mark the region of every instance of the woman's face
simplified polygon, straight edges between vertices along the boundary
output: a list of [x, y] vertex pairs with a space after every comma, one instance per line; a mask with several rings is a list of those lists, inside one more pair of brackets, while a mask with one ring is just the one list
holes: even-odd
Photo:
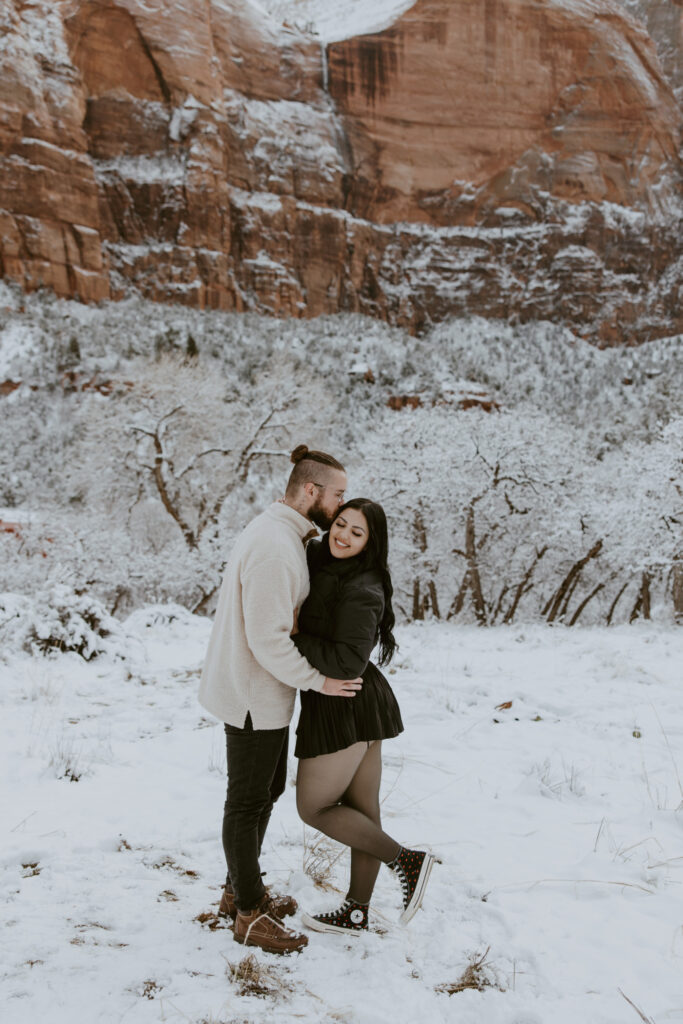
[[348, 558], [359, 554], [365, 547], [369, 538], [369, 532], [366, 518], [359, 509], [348, 508], [338, 514], [330, 528], [329, 537], [329, 545], [331, 553], [335, 558]]

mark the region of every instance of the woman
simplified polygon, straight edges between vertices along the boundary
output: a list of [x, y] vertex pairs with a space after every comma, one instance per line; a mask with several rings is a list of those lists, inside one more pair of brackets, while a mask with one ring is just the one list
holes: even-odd
[[379, 640], [379, 665], [388, 664], [397, 646], [392, 631], [395, 620], [391, 602], [393, 589], [387, 564], [388, 544], [386, 517], [380, 505], [360, 497], [342, 505], [327, 535], [306, 548], [312, 588], [300, 611], [293, 642], [316, 669], [338, 679], [362, 676], [363, 686], [353, 699], [340, 701], [311, 690], [301, 691], [301, 708], [295, 753], [299, 760], [297, 783], [297, 806], [303, 821], [351, 849], [351, 875], [348, 893], [343, 905], [330, 913], [303, 917], [304, 923], [316, 931], [351, 933], [368, 930], [368, 906], [382, 861], [397, 874], [403, 888], [403, 922], [410, 920], [421, 904], [434, 859], [429, 852], [407, 850], [381, 829], [379, 797], [382, 739], [397, 736], [403, 729], [399, 708], [389, 683], [368, 658]]

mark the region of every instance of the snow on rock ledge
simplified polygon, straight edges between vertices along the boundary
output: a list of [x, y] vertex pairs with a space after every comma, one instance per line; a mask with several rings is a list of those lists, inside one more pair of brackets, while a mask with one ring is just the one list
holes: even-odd
[[343, 2], [331, 2], [327, 0], [264, 0], [264, 5], [273, 17], [282, 22], [291, 23], [302, 29], [314, 32], [325, 43], [383, 31], [388, 28], [406, 11], [414, 5], [415, 0], [347, 0]]

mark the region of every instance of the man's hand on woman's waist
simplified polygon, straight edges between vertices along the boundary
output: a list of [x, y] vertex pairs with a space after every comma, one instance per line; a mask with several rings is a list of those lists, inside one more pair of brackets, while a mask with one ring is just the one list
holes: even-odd
[[345, 681], [326, 677], [323, 686], [319, 692], [331, 696], [354, 697], [358, 691], [362, 688], [362, 679], [358, 677], [354, 679]]

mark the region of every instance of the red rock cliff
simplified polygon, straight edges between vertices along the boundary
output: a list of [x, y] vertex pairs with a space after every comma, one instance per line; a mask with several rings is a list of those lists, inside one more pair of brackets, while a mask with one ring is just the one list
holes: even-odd
[[554, 196], [575, 202], [604, 200], [632, 207], [646, 207], [664, 166], [676, 160], [680, 114], [673, 95], [660, 70], [653, 44], [643, 27], [627, 21], [618, 5], [584, 0], [540, 3], [516, 0], [422, 0], [385, 33], [341, 42], [329, 48], [330, 91], [344, 117], [356, 169], [353, 186], [354, 201], [372, 220], [430, 220], [443, 225], [458, 217], [458, 199], [474, 187], [479, 191], [476, 204], [462, 204], [475, 219], [485, 203], [504, 201], [533, 214], [532, 191], [540, 186]]
[[383, 33], [334, 43], [324, 57], [315, 38], [265, 23], [255, 7], [237, 0], [67, 0], [26, 4], [15, 0], [4, 6], [0, 55], [0, 262], [3, 275], [31, 289], [42, 285], [87, 300], [121, 296], [132, 286], [151, 299], [300, 316], [345, 310], [361, 311], [418, 329], [428, 321], [463, 312], [506, 317], [561, 317], [602, 342], [641, 339], [683, 328], [678, 310], [680, 235], [678, 228], [679, 108], [645, 28], [611, 0], [420, 0]]

